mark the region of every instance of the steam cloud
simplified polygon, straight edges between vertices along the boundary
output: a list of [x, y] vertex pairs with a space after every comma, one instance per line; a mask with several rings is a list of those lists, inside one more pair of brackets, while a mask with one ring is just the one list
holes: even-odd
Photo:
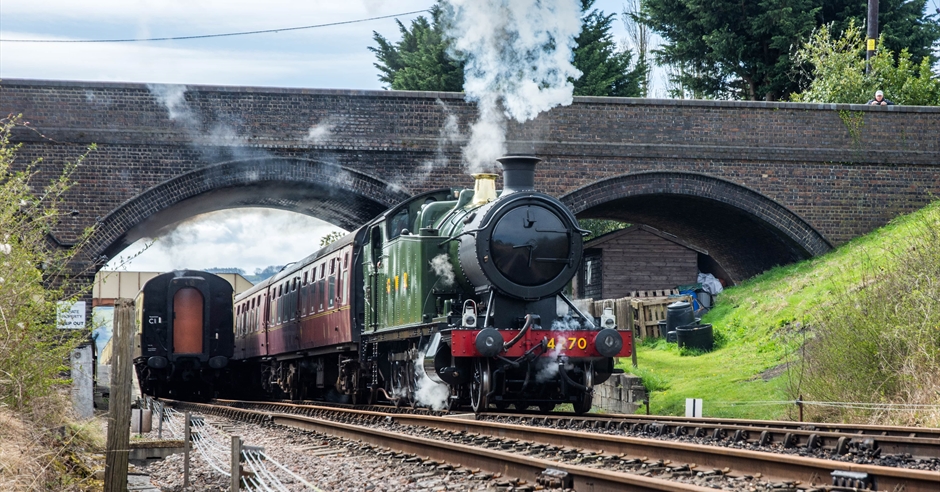
[[148, 89], [161, 104], [167, 109], [170, 119], [178, 121], [191, 130], [195, 129], [198, 123], [194, 113], [185, 100], [185, 94], [187, 87], [183, 85], [163, 84], [147, 84]]
[[464, 161], [469, 172], [480, 172], [491, 168], [495, 159], [506, 153], [505, 136], [507, 116], [521, 123], [536, 117], [539, 113], [560, 105], [572, 103], [573, 86], [567, 79], [580, 77], [580, 73], [571, 63], [574, 40], [580, 29], [580, 3], [576, 0], [444, 0], [448, 27], [447, 33], [454, 41], [455, 56], [466, 59], [464, 87], [468, 100], [478, 102], [479, 120], [470, 127], [470, 139], [464, 150]]
[[422, 363], [426, 355], [426, 351], [421, 351], [415, 365], [417, 378], [416, 385], [415, 401], [420, 405], [429, 407], [434, 410], [438, 411], [446, 409], [450, 395], [450, 389], [449, 385], [436, 383], [427, 376]]
[[437, 99], [435, 103], [442, 107], [445, 115], [445, 120], [444, 124], [440, 130], [433, 159], [423, 161], [420, 168], [421, 172], [420, 178], [424, 181], [435, 168], [448, 166], [449, 160], [444, 152], [447, 145], [460, 141], [463, 137], [460, 131], [458, 119], [456, 115], [451, 112], [449, 107], [441, 100]]
[[443, 253], [436, 256], [431, 260], [430, 265], [435, 274], [438, 276], [443, 287], [450, 287], [454, 284], [455, 278], [453, 267], [447, 254]]
[[336, 125], [328, 117], [318, 124], [313, 126], [309, 129], [308, 134], [304, 139], [305, 142], [318, 145], [324, 143], [330, 139], [332, 135], [332, 131]]

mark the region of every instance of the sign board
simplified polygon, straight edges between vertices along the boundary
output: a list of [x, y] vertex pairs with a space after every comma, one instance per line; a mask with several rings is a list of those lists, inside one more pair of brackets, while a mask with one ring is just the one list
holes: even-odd
[[57, 307], [57, 329], [84, 329], [86, 325], [85, 317], [86, 305], [86, 301], [79, 301], [72, 303], [64, 301], [59, 301]]
[[698, 399], [686, 398], [686, 408], [685, 417], [702, 417], [703, 415], [702, 411], [703, 399]]

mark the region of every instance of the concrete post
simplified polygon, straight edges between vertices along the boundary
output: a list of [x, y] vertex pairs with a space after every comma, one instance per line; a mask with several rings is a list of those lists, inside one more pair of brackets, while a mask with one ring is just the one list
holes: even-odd
[[94, 387], [93, 382], [94, 364], [92, 347], [90, 343], [86, 343], [73, 350], [71, 356], [72, 398], [73, 408], [77, 416], [82, 419], [91, 419], [94, 415]]

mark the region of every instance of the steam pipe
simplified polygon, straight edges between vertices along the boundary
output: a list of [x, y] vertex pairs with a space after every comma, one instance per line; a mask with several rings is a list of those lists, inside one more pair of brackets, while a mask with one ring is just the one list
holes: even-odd
[[569, 377], [563, 366], [563, 364], [559, 364], [559, 373], [563, 380], [569, 385], [570, 385], [576, 389], [584, 392], [593, 391], [582, 384], [576, 382]]
[[388, 394], [384, 387], [378, 387], [377, 390], [382, 393], [387, 400], [392, 401], [397, 401], [402, 398], [400, 397], [394, 397]]
[[508, 342], [504, 343], [503, 350], [507, 350], [517, 343], [526, 333], [533, 323], [531, 314], [527, 314], [525, 320], [525, 324], [517, 335], [512, 339]]

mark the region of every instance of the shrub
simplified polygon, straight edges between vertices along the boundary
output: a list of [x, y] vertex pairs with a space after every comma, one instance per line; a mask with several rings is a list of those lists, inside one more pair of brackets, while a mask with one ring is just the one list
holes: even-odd
[[872, 268], [858, 287], [839, 292], [830, 302], [817, 309], [815, 336], [805, 344], [804, 371], [801, 390], [805, 400], [832, 402], [861, 402], [863, 409], [841, 405], [829, 407], [807, 407], [818, 416], [844, 420], [917, 424], [940, 423], [940, 354], [940, 202], [935, 202], [913, 217], [912, 232], [906, 241], [893, 244], [882, 253], [890, 258], [886, 267]]
[[[59, 177], [44, 187], [39, 187], [35, 182], [39, 160], [19, 169], [14, 165], [18, 146], [11, 143], [10, 134], [15, 126], [27, 127], [12, 116], [0, 119], [0, 404], [21, 411], [29, 411], [31, 402], [51, 394], [58, 383], [65, 381], [58, 376], [65, 370], [69, 352], [80, 338], [87, 337], [88, 331], [64, 332], [56, 329], [56, 307], [58, 302], [74, 300], [81, 292], [70, 281], [69, 262], [77, 247], [69, 251], [61, 251], [49, 241], [49, 235], [57, 223], [63, 195], [72, 187], [71, 175], [85, 157], [81, 156], [75, 163], [66, 163]], [[90, 230], [79, 240], [80, 245], [88, 236]]]

